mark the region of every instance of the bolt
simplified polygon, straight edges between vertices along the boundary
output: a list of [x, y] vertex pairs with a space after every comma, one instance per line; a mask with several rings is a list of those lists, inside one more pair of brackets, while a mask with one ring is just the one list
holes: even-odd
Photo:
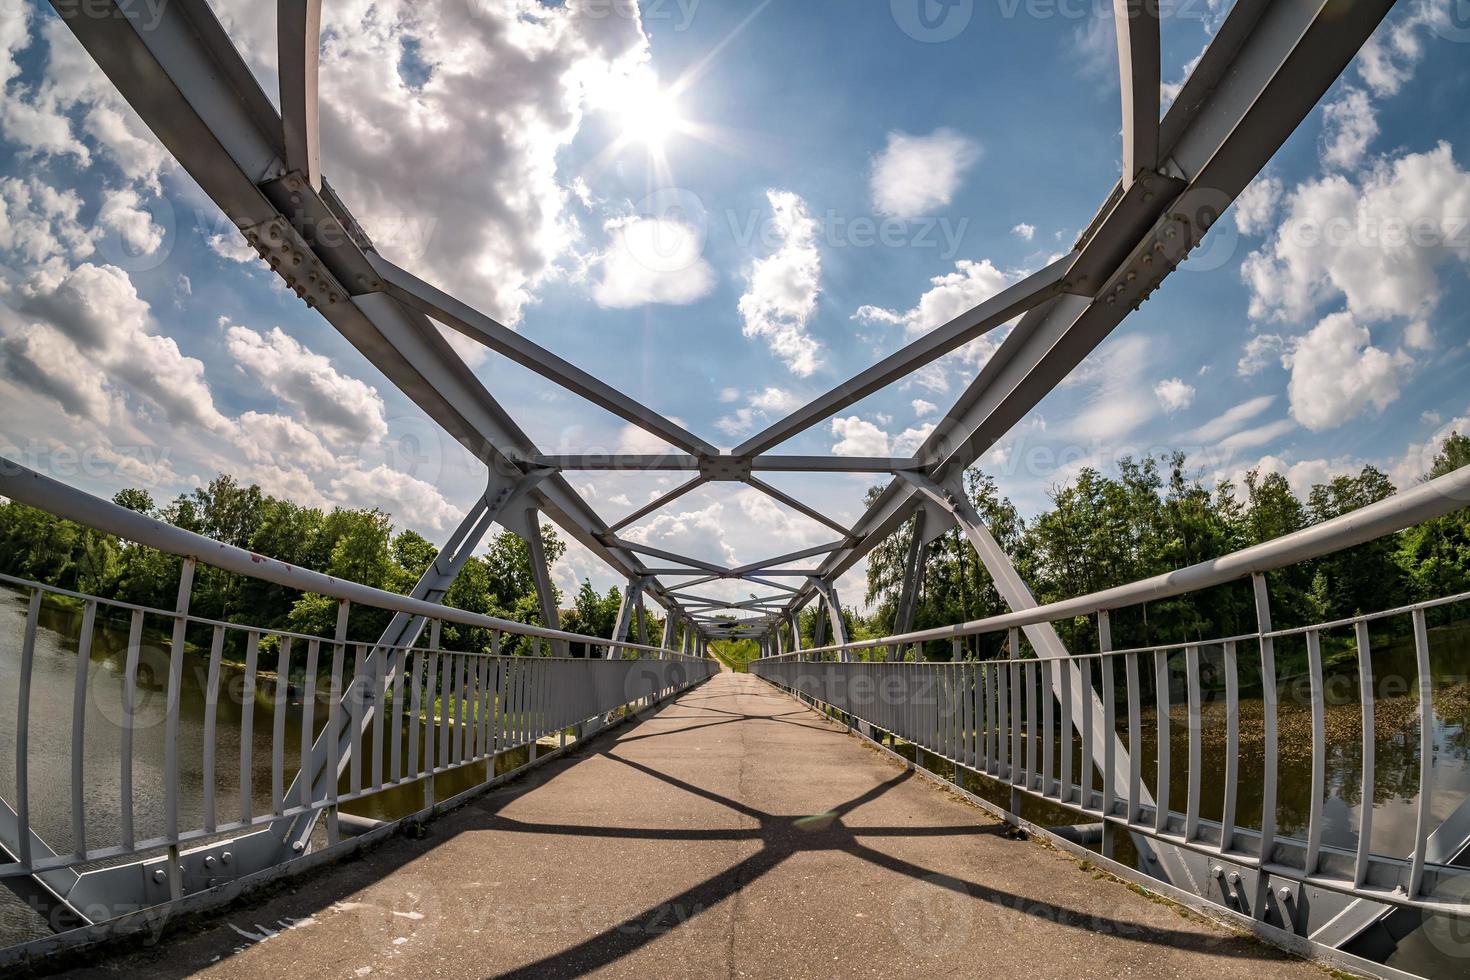
[[1279, 889], [1277, 893], [1279, 900], [1283, 903], [1289, 902], [1292, 897], [1292, 892], [1290, 888], [1284, 886]]
[[1222, 867], [1218, 865], [1211, 868], [1211, 875], [1217, 879], [1221, 879], [1224, 873]]
[[160, 868], [153, 871], [153, 877], [155, 882], [162, 883], [166, 880], [167, 875], [165, 869]]
[[221, 853], [221, 862], [227, 865], [232, 862], [233, 856], [231, 851], [226, 850]]
[[292, 843], [292, 848], [293, 852], [300, 853], [304, 851], [305, 845], [303, 841], [298, 840]]
[[1238, 871], [1232, 870], [1229, 874], [1227, 880], [1233, 886], [1238, 885], [1241, 880], [1241, 876]]
[[206, 868], [212, 868], [217, 864], [215, 856], [206, 856], [203, 863]]

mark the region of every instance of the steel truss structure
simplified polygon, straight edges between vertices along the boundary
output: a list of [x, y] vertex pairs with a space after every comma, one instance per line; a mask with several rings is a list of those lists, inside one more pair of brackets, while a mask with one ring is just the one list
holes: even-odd
[[[1045, 618], [1024, 618], [1037, 603], [961, 491], [963, 474], [1163, 284], [1310, 112], [1393, 7], [1393, 0], [1237, 0], [1162, 118], [1158, 0], [1114, 0], [1121, 79], [1122, 173], [1069, 253], [873, 365], [727, 452], [382, 256], [323, 173], [317, 120], [321, 0], [277, 0], [280, 111], [269, 100], [205, 0], [176, 0], [144, 13], [128, 0], [52, 0], [64, 22], [161, 142], [284, 282], [487, 469], [487, 489], [413, 594], [415, 603], [436, 604], [493, 521], [525, 537], [532, 549], [548, 640], [564, 653], [538, 528], [543, 516], [601, 559], [627, 583], [613, 640], [620, 645], [631, 629], [647, 644], [646, 598], [666, 610], [660, 648], [699, 654], [714, 637], [750, 636], [774, 656], [801, 649], [798, 613], [818, 602], [816, 646], [851, 652], [836, 582], [885, 538], [912, 521], [916, 532], [905, 565], [897, 631], [908, 632], [929, 543], [956, 525], [966, 534], [1040, 657], [1070, 667], [1047, 672], [1054, 693], [1067, 689], [1072, 718], [1102, 721], [1102, 705], [1085, 698], [1069, 653]], [[781, 455], [778, 448], [848, 407], [985, 335], [1010, 326], [1004, 341], [910, 458], [854, 458]], [[832, 530], [830, 543], [731, 568], [630, 540], [621, 533], [699, 487], [714, 483], [744, 484]], [[441, 333], [441, 326], [515, 362], [674, 447], [661, 455], [545, 454], [498, 403]], [[851, 528], [765, 481], [770, 473], [869, 473], [890, 478], [881, 494]], [[687, 477], [677, 487], [612, 524], [598, 514], [565, 477], [577, 471], [665, 472]], [[353, 751], [354, 718], [346, 717], [315, 746], [303, 799], [322, 799], [337, 782], [328, 761]], [[271, 867], [303, 849], [321, 807], [273, 822], [259, 867]], [[434, 616], [419, 606], [400, 611], [377, 649], [411, 649]], [[1190, 875], [1178, 843], [1125, 826], [1177, 884]], [[1121, 746], [1099, 727], [1089, 742], [1122, 797]], [[734, 602], [697, 591], [706, 584], [749, 582], [752, 598]]]

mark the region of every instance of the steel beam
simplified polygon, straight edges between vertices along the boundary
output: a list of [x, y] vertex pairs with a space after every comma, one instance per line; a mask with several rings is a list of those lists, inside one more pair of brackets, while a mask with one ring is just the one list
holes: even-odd
[[1068, 255], [1002, 291], [946, 324], [935, 329], [754, 436], [734, 450], [734, 456], [758, 455], [784, 442], [888, 385], [906, 378], [916, 370], [955, 350], [1062, 291], [1075, 255]]
[[1114, 13], [1121, 80], [1123, 154], [1122, 185], [1126, 191], [1141, 174], [1153, 172], [1158, 165], [1161, 83], [1160, 30], [1158, 0], [1114, 0]]
[[718, 455], [718, 449], [587, 372], [575, 366], [484, 314], [453, 298], [374, 253], [368, 253], [367, 259], [382, 289], [407, 305], [455, 330], [680, 449], [703, 456]]
[[609, 533], [615, 534], [633, 524], [639, 520], [663, 508], [688, 493], [704, 485], [708, 481], [702, 476], [697, 476], [678, 487], [660, 496], [616, 523], [609, 528]]
[[320, 45], [321, 0], [277, 0], [278, 70], [286, 170], [302, 175], [312, 189], [319, 192], [322, 188], [320, 149], [318, 93], [318, 69]]

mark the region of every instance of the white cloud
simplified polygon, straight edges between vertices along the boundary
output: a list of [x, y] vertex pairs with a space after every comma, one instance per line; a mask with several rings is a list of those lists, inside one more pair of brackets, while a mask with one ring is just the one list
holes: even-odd
[[1159, 407], [1144, 377], [1150, 358], [1150, 340], [1135, 334], [1114, 338], [1095, 352], [1063, 383], [1069, 387], [1075, 386], [1088, 390], [1078, 411], [1064, 427], [1066, 436], [1080, 441], [1114, 445], [1156, 414]]
[[1178, 377], [1162, 380], [1154, 386], [1154, 392], [1160, 404], [1168, 414], [1174, 414], [1191, 406], [1196, 394], [1196, 389]]
[[1295, 495], [1304, 501], [1314, 486], [1327, 482], [1339, 475], [1355, 474], [1361, 470], [1364, 464], [1362, 460], [1346, 456], [1333, 459], [1320, 458], [1293, 462], [1278, 455], [1267, 455], [1252, 464], [1240, 468], [1230, 473], [1229, 477], [1239, 488], [1244, 486], [1246, 476], [1250, 470], [1257, 470], [1260, 474], [1275, 473], [1284, 477]]
[[[621, 454], [642, 455], [657, 455], [675, 452], [675, 448], [658, 436], [636, 425], [628, 424], [620, 429], [617, 452]], [[670, 417], [670, 421], [677, 425], [685, 425], [678, 417]]]
[[311, 351], [276, 326], [265, 334], [222, 321], [228, 350], [242, 368], [248, 371], [281, 400], [296, 407], [310, 424], [321, 427], [336, 438], [352, 441], [378, 440], [388, 433], [383, 401], [375, 388], [338, 371], [327, 358]]
[[733, 403], [739, 400], [740, 396], [740, 389], [733, 387], [726, 387], [719, 393], [719, 400], [723, 403]]
[[[323, 170], [385, 256], [508, 324], [516, 325], [536, 290], [577, 247], [581, 232], [572, 213], [576, 176], [560, 170], [562, 150], [576, 139], [588, 111], [612, 105], [629, 87], [629, 79], [651, 74], [648, 40], [635, 7], [613, 16], [593, 16], [585, 3], [546, 4], [526, 2], [417, 3], [410, 0], [378, 0], [370, 4], [325, 5], [320, 73]], [[255, 72], [273, 86], [275, 72], [274, 18], [261, 16], [255, 0], [217, 0], [214, 5], [234, 41], [244, 48]], [[429, 77], [406, 79], [400, 69], [406, 44], [414, 44]]]
[[[1010, 285], [1016, 277], [998, 269], [988, 260], [961, 260], [956, 263], [956, 271], [930, 279], [931, 288], [922, 295], [915, 307], [903, 312], [867, 305], [860, 307], [851, 318], [862, 322], [894, 325], [903, 327], [906, 339], [917, 338], [971, 310]], [[988, 360], [1009, 332], [1010, 323], [979, 336], [951, 354], [927, 365], [911, 375], [908, 382], [937, 393], [949, 391], [952, 373], [960, 383], [967, 383]]]
[[1293, 418], [1312, 431], [1322, 431], [1340, 426], [1371, 408], [1381, 411], [1398, 398], [1400, 384], [1413, 362], [1405, 353], [1391, 354], [1372, 346], [1369, 329], [1358, 325], [1350, 313], [1338, 313], [1325, 318], [1304, 337], [1298, 340], [1289, 358], [1291, 378], [1288, 388]]
[[135, 254], [152, 255], [162, 244], [166, 234], [164, 228], [155, 222], [151, 213], [140, 207], [141, 199], [137, 192], [129, 188], [104, 193], [103, 202], [97, 218], [100, 225], [117, 233], [125, 247]]
[[1438, 23], [1450, 27], [1448, 5], [1441, 0], [1420, 0], [1406, 6], [1408, 11], [1401, 16], [1391, 16], [1383, 22], [1357, 56], [1355, 63], [1359, 74], [1377, 96], [1395, 95], [1411, 76], [1423, 53], [1421, 31]]
[[832, 448], [833, 454], [839, 456], [872, 456], [881, 457], [889, 455], [889, 442], [887, 434], [872, 423], [856, 416], [834, 418], [830, 425], [832, 434], [839, 440]]
[[947, 128], [942, 128], [927, 136], [914, 136], [896, 131], [889, 133], [886, 147], [873, 161], [870, 182], [874, 206], [885, 217], [916, 218], [950, 204], [964, 176], [979, 158], [980, 148], [975, 142]]
[[1247, 449], [1255, 449], [1268, 444], [1294, 431], [1297, 427], [1296, 423], [1289, 419], [1282, 419], [1275, 422], [1237, 432], [1221, 440], [1216, 448], [1227, 453], [1232, 453]]
[[815, 373], [820, 346], [807, 332], [807, 325], [815, 312], [820, 291], [821, 261], [816, 242], [817, 225], [808, 212], [806, 204], [797, 194], [770, 189], [766, 194], [772, 210], [775, 230], [782, 244], [774, 254], [755, 261], [749, 273], [747, 290], [738, 303], [745, 337], [765, 338], [773, 352], [796, 376], [805, 377]]
[[1036, 232], [1035, 226], [1024, 222], [1018, 224], [1012, 228], [1012, 233], [1023, 240], [1028, 242], [1033, 240]]
[[347, 505], [362, 508], [376, 507], [413, 524], [441, 530], [454, 526], [464, 516], [460, 510], [448, 503], [436, 487], [413, 476], [380, 464], [371, 470], [360, 468], [349, 469], [330, 481], [335, 499]]
[[[162, 412], [171, 423], [220, 432], [228, 428], [228, 420], [216, 409], [199, 360], [182, 354], [174, 340], [153, 334], [150, 307], [137, 294], [128, 275], [117, 267], [85, 264], [74, 269], [55, 269], [35, 275], [20, 291], [26, 300], [17, 312], [31, 322], [16, 317], [5, 326], [6, 369], [16, 380], [56, 399], [69, 412], [104, 425], [110, 419], [117, 394], [127, 393]], [[28, 376], [41, 369], [52, 371], [50, 377]]]
[[624, 532], [625, 539], [652, 547], [688, 555], [698, 559], [733, 567], [739, 563], [737, 554], [726, 538], [727, 523], [724, 519], [724, 504], [718, 500], [701, 509], [674, 513], [662, 513]]
[[1409, 324], [1405, 329], [1404, 336], [1404, 343], [1406, 347], [1418, 350], [1432, 350], [1435, 346], [1435, 340], [1432, 328], [1427, 321], [1420, 320]]
[[934, 431], [937, 426], [933, 423], [926, 423], [906, 429], [892, 440], [892, 452], [895, 456], [904, 457], [912, 457]]
[[1286, 348], [1286, 341], [1282, 336], [1275, 334], [1260, 334], [1250, 338], [1243, 349], [1242, 355], [1237, 364], [1237, 372], [1240, 377], [1249, 377], [1259, 373], [1271, 363], [1280, 359]]
[[702, 255], [703, 237], [696, 227], [681, 221], [643, 216], [613, 220], [606, 227], [610, 240], [609, 248], [597, 261], [602, 276], [593, 288], [593, 297], [601, 307], [625, 308], [650, 304], [688, 305], [708, 295], [715, 285], [715, 272]]
[[802, 399], [790, 392], [775, 386], [769, 386], [751, 396], [751, 406], [758, 410], [770, 413], [788, 414], [802, 407], [804, 403]]
[[75, 191], [60, 191], [37, 179], [6, 178], [0, 181], [0, 249], [13, 252], [28, 264], [37, 265], [54, 258], [85, 259], [93, 253], [96, 233], [83, 227], [78, 219], [82, 201]]
[[1288, 217], [1273, 241], [1246, 258], [1241, 271], [1252, 293], [1250, 312], [1254, 319], [1302, 320], [1308, 317], [1322, 304], [1341, 294], [1350, 313], [1366, 322], [1396, 317], [1416, 317], [1433, 308], [1442, 297], [1437, 268], [1451, 262], [1470, 263], [1470, 173], [1457, 166], [1450, 145], [1443, 142], [1427, 153], [1410, 153], [1393, 161], [1380, 161], [1359, 182], [1337, 174], [1301, 185], [1288, 199]]
[[262, 261], [259, 255], [236, 229], [209, 235], [205, 238], [205, 245], [217, 255], [230, 261], [243, 264]]
[[1369, 146], [1379, 133], [1379, 126], [1368, 93], [1360, 88], [1348, 87], [1336, 98], [1324, 106], [1322, 159], [1326, 166], [1344, 170], [1356, 168], [1361, 162]]
[[1214, 445], [1224, 438], [1240, 430], [1243, 425], [1267, 411], [1276, 402], [1276, 396], [1264, 395], [1249, 400], [1233, 407], [1202, 426], [1179, 437], [1181, 442], [1205, 445]]
[[1277, 178], [1261, 174], [1238, 197], [1234, 206], [1234, 216], [1237, 228], [1242, 234], [1255, 235], [1263, 234], [1270, 229], [1275, 219], [1283, 189], [1282, 182]]
[[938, 411], [938, 406], [932, 402], [922, 399], [916, 399], [911, 402], [912, 409], [916, 417], [921, 418], [931, 415]]

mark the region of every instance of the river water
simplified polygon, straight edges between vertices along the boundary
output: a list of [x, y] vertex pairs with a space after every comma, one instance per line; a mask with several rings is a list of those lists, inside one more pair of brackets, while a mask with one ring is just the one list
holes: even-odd
[[[70, 849], [72, 706], [80, 612], [72, 606], [47, 600], [43, 605], [34, 661], [30, 718], [30, 810], [33, 828], [58, 852]], [[1419, 752], [1417, 669], [1411, 640], [1382, 645], [1373, 652], [1377, 708], [1373, 851], [1406, 856], [1411, 851], [1418, 800]], [[98, 618], [89, 668], [84, 747], [84, 804], [91, 848], [118, 841], [121, 703], [127, 621]], [[1470, 793], [1470, 625], [1433, 630], [1431, 641], [1435, 715], [1432, 826], [1450, 814]], [[262, 673], [253, 704], [241, 705], [242, 672], [227, 665], [222, 674], [216, 726], [216, 802], [222, 823], [240, 814], [240, 721], [245, 710], [253, 711], [253, 810], [264, 813], [270, 808], [272, 736], [276, 678]], [[1328, 668], [1328, 744], [1324, 843], [1355, 847], [1361, 798], [1361, 730], [1355, 665]], [[133, 769], [135, 837], [140, 840], [163, 834], [164, 705], [167, 643], [145, 638], [139, 671]], [[1283, 834], [1304, 834], [1310, 812], [1311, 704], [1300, 681], [1287, 679], [1279, 685], [1278, 822]], [[206, 660], [202, 655], [186, 659], [179, 720], [180, 826], [201, 826]], [[26, 608], [24, 594], [0, 587], [0, 795], [13, 802], [17, 679]], [[1261, 707], [1259, 692], [1242, 691], [1240, 709], [1241, 746], [1238, 824], [1259, 826], [1264, 743], [1252, 737]], [[1465, 972], [1470, 961], [1470, 944], [1455, 944], [1463, 957], [1445, 953], [1442, 933], [1454, 933], [1449, 923], [1432, 923], [1409, 938], [1391, 964], [1431, 975]], [[1207, 703], [1204, 719], [1201, 814], [1218, 819], [1223, 805], [1225, 760], [1223, 702]], [[1188, 791], [1188, 731], [1178, 693], [1170, 730], [1172, 807], [1181, 810]], [[43, 924], [0, 889], [0, 946], [45, 933]], [[286, 785], [299, 765], [300, 732], [304, 710], [299, 691], [289, 691], [285, 743]], [[1156, 777], [1156, 720], [1146, 714], [1143, 720], [1143, 775], [1150, 786]], [[385, 818], [414, 803], [417, 792], [401, 790], [370, 802], [367, 812]], [[326, 706], [320, 699], [312, 715], [317, 731], [326, 723]], [[1291, 661], [1290, 643], [1278, 648], [1278, 660]]]

